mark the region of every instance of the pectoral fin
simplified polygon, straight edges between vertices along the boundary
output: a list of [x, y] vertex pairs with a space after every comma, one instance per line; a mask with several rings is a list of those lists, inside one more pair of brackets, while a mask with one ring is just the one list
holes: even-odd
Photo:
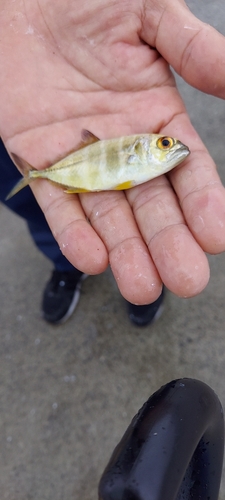
[[132, 181], [127, 181], [125, 182], [120, 184], [115, 187], [115, 190], [126, 190], [131, 188], [132, 186], [133, 188], [133, 184]]

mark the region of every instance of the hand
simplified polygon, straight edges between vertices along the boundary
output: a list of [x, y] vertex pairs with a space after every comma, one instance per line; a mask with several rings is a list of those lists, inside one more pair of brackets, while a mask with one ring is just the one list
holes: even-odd
[[197, 20], [190, 12], [182, 0], [145, 0], [97, 0], [90, 2], [83, 0], [65, 0], [13, 1], [0, 0], [1, 9], [0, 26], [1, 37], [0, 54], [1, 71], [0, 80], [0, 132], [8, 150], [24, 158], [36, 168], [44, 168], [74, 149], [79, 142], [82, 127], [88, 129], [102, 139], [135, 133], [164, 133], [177, 137], [191, 148], [192, 153], [189, 158], [167, 176], [163, 176], [125, 192], [108, 192], [78, 195], [66, 195], [62, 189], [42, 180], [32, 182], [32, 189], [63, 252], [73, 265], [87, 273], [94, 274], [104, 271], [109, 262], [121, 292], [127, 300], [140, 304], [153, 302], [160, 294], [162, 282], [177, 295], [187, 297], [197, 294], [206, 286], [210, 274], [205, 252], [218, 253], [225, 249], [225, 201], [225, 194], [212, 159], [191, 124], [169, 68], [169, 63], [192, 85], [206, 92], [225, 98], [225, 39], [212, 28]]

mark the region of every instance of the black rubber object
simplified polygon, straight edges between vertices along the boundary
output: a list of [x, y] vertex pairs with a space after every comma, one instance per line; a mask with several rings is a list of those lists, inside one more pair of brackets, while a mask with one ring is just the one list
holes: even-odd
[[218, 500], [223, 461], [224, 439], [224, 423], [222, 407], [218, 398], [212, 389], [204, 383], [193, 379], [185, 378], [172, 381], [164, 386], [152, 395], [133, 419], [122, 439], [115, 449], [111, 458], [101, 478], [99, 486], [99, 500]]

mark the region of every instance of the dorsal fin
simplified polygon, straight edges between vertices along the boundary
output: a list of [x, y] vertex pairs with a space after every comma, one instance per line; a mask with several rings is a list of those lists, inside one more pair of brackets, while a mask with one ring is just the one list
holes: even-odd
[[81, 142], [76, 146], [75, 151], [79, 150], [86, 147], [87, 146], [99, 141], [100, 139], [91, 132], [85, 129], [82, 129], [81, 134]]
[[100, 141], [100, 139], [89, 131], [85, 129], [82, 129], [81, 132], [81, 141], [75, 147], [70, 150], [67, 151], [63, 156], [61, 155], [57, 158], [55, 160], [53, 165], [54, 165], [60, 161], [66, 157], [64, 156], [68, 156], [74, 153], [79, 150], [84, 148], [89, 145], [93, 144], [96, 142]]
[[91, 144], [99, 141], [100, 139], [91, 132], [89, 130], [83, 129], [82, 129], [81, 133], [81, 137], [84, 144], [85, 142], [85, 145]]

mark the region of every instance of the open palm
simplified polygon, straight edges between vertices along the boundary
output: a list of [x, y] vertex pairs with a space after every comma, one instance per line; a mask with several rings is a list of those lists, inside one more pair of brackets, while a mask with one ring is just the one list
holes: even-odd
[[[205, 91], [214, 92], [215, 87], [218, 96], [225, 97], [222, 83], [225, 79], [225, 69], [215, 75], [211, 70], [210, 61], [216, 51], [221, 54], [225, 53], [225, 41], [223, 37], [196, 19], [182, 2], [165, 0], [158, 6], [156, 1], [98, 0], [91, 2], [84, 0], [54, 0], [24, 1], [22, 11], [18, 0], [9, 5], [6, 1], [0, 21], [1, 41], [0, 59], [2, 71], [0, 77], [0, 132], [8, 150], [24, 158], [36, 168], [44, 168], [74, 149], [79, 142], [82, 128], [87, 129], [103, 139], [136, 133], [161, 132], [177, 137], [189, 146], [192, 153], [186, 161], [167, 176], [163, 176], [125, 192], [109, 192], [68, 195], [62, 189], [41, 179], [32, 184], [32, 189], [64, 254], [74, 266], [89, 274], [100, 273], [110, 264], [120, 290], [126, 299], [135, 303], [150, 303], [158, 297], [163, 283], [176, 294], [187, 297], [200, 292], [207, 283], [209, 275], [208, 263], [204, 252], [218, 253], [225, 249], [225, 235], [220, 231], [225, 223], [225, 195], [214, 164], [203, 144], [191, 125], [169, 68], [168, 62], [191, 83]], [[208, 46], [210, 51], [204, 57], [205, 49], [199, 65], [199, 50]]]

